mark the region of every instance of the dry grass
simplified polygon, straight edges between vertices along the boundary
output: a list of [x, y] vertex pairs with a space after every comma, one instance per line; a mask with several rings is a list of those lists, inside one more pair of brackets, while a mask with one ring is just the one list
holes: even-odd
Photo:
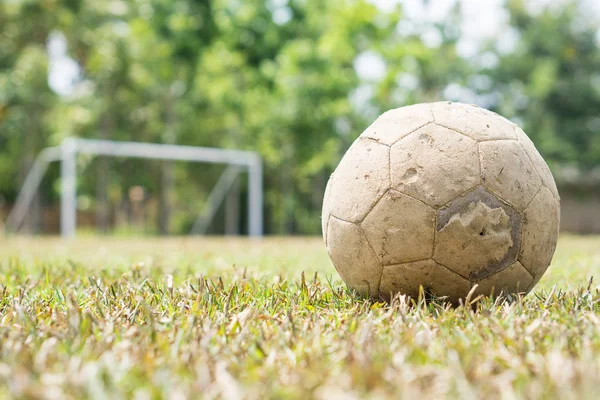
[[150, 241], [87, 239], [65, 245], [55, 240], [11, 240], [0, 245], [0, 398], [249, 398], [414, 398], [418, 396], [460, 398], [596, 398], [600, 380], [600, 293], [589, 277], [600, 273], [600, 238], [562, 237], [553, 266], [532, 295], [511, 303], [484, 301], [475, 308], [448, 308], [436, 303], [411, 305], [400, 299], [391, 306], [357, 299], [341, 285], [318, 239], [271, 240], [262, 242], [209, 240], [154, 240]]

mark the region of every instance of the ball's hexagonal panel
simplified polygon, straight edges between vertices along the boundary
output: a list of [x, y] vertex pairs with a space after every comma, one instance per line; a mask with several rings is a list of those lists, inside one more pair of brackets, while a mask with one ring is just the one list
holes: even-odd
[[338, 272], [347, 285], [353, 288], [363, 295], [377, 296], [382, 269], [380, 262], [373, 250], [366, 239], [360, 227], [355, 224], [341, 220], [333, 216], [329, 218], [328, 231], [328, 243], [327, 247], [329, 255]]
[[328, 204], [330, 214], [347, 221], [359, 223], [387, 189], [389, 185], [389, 147], [382, 145], [370, 140], [359, 140], [353, 143], [340, 162], [332, 177], [331, 192]]
[[523, 211], [536, 194], [542, 184], [542, 180], [522, 147], [518, 141], [486, 141], [479, 144], [480, 150], [481, 166], [484, 185], [487, 189], [513, 206], [519, 211]]
[[424, 203], [394, 190], [389, 190], [380, 200], [364, 219], [361, 226], [368, 240], [384, 265], [398, 264], [432, 257], [434, 236], [435, 211]]
[[478, 185], [481, 180], [477, 143], [472, 139], [446, 128], [433, 124], [429, 124], [397, 142], [392, 146], [390, 156], [390, 166], [392, 187], [403, 193], [407, 194], [422, 201], [431, 206], [441, 206], [457, 196]]
[[561, 200], [558, 192], [554, 178], [548, 166], [540, 154], [531, 140], [522, 129], [515, 125], [515, 130], [519, 141], [539, 174], [544, 185], [549, 188], [553, 195], [557, 200]]
[[560, 216], [560, 209], [557, 201], [549, 189], [543, 186], [527, 208], [523, 215], [523, 220], [521, 246], [519, 256], [519, 260], [522, 264], [534, 277], [534, 281], [533, 285], [538, 282], [550, 264], [555, 250], [558, 236]]
[[474, 105], [450, 102], [439, 102], [431, 104], [431, 107], [436, 123], [448, 128], [462, 133], [477, 141], [512, 139], [516, 139], [516, 133], [513, 127], [513, 123], [495, 113], [488, 111]]
[[470, 282], [431, 260], [420, 261], [384, 267], [380, 287], [380, 295], [388, 300], [398, 293], [407, 295], [414, 299], [418, 299], [419, 293], [419, 288], [422, 286], [426, 294], [432, 294], [439, 297], [447, 297], [448, 301], [455, 304], [459, 304], [459, 299], [464, 299], [472, 286]]
[[327, 227], [330, 215], [330, 204], [331, 187], [333, 180], [333, 174], [328, 181], [325, 191], [323, 200], [321, 220], [323, 238], [326, 246], [327, 244]]
[[433, 121], [433, 116], [429, 104], [419, 104], [386, 111], [370, 126], [363, 132], [362, 136], [373, 139], [383, 144], [390, 146], [402, 138], [413, 132], [417, 129]]
[[526, 294], [533, 280], [533, 278], [529, 272], [523, 267], [521, 263], [517, 261], [514, 264], [487, 278], [477, 282], [478, 287], [475, 290], [474, 294], [478, 295], [491, 296], [497, 297], [503, 293], [506, 294]]
[[436, 239], [433, 259], [456, 273], [473, 281], [478, 281], [486, 278], [514, 263], [517, 259], [520, 240], [520, 228], [521, 218], [518, 212], [481, 187], [477, 188], [455, 199], [446, 206], [438, 210], [437, 214]]

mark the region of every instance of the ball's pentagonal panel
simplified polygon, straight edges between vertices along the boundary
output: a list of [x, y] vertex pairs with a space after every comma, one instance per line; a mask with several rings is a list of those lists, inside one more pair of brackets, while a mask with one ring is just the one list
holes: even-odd
[[522, 129], [515, 125], [515, 130], [519, 141], [539, 174], [544, 185], [549, 188], [553, 195], [558, 200], [560, 200], [559, 194], [552, 174], [548, 166], [529, 137], [525, 133]]
[[481, 294], [487, 296], [492, 295], [496, 297], [502, 294], [526, 294], [528, 291], [533, 279], [530, 273], [523, 267], [521, 263], [517, 261], [510, 266], [491, 276], [476, 283], [478, 285], [474, 293], [477, 295]]
[[434, 260], [462, 276], [473, 281], [478, 281], [486, 278], [514, 263], [517, 258], [520, 240], [520, 216], [518, 212], [481, 187], [478, 188], [455, 199], [446, 206], [437, 211], [436, 242], [434, 253]]
[[326, 246], [327, 244], [327, 228], [329, 220], [330, 214], [330, 207], [331, 187], [333, 180], [331, 176], [325, 188], [325, 191], [323, 201], [321, 220], [323, 238]]
[[445, 268], [437, 264], [432, 260], [425, 260], [415, 262], [389, 266], [384, 267], [380, 287], [380, 295], [388, 300], [398, 293], [407, 295], [414, 299], [418, 299], [420, 287], [423, 287], [425, 294], [432, 295], [439, 297], [446, 297], [448, 301], [458, 305], [459, 299], [464, 299], [472, 286], [470, 282]]
[[543, 186], [524, 212], [523, 219], [521, 246], [519, 260], [522, 264], [534, 277], [534, 285], [539, 280], [549, 266], [555, 250], [558, 236], [560, 213], [560, 209], [557, 201], [549, 189]]
[[361, 225], [368, 240], [384, 265], [396, 264], [425, 259], [432, 257], [434, 236], [435, 211], [430, 207], [422, 202], [393, 190], [389, 190], [380, 200], [365, 218]]
[[360, 227], [353, 223], [343, 221], [332, 215], [329, 220], [328, 229], [328, 237], [329, 237], [327, 249], [330, 257], [338, 272], [347, 285], [353, 288], [363, 295], [377, 296], [382, 269], [381, 263], [366, 239]]
[[429, 124], [397, 142], [392, 146], [390, 156], [391, 181], [392, 187], [403, 193], [407, 194], [432, 206], [441, 206], [467, 190], [474, 187], [480, 183], [480, 170], [477, 144], [474, 140], [446, 128], [433, 124]]
[[474, 105], [469, 105], [460, 103], [446, 102], [438, 102], [431, 105], [432, 110], [436, 123], [451, 129], [462, 133], [477, 141], [511, 139], [516, 139], [516, 133], [513, 127], [513, 123], [495, 113], [483, 109]]
[[540, 176], [522, 147], [518, 141], [487, 141], [479, 144], [480, 150], [481, 166], [484, 185], [487, 189], [515, 207], [519, 211], [523, 211], [536, 194], [542, 184]]
[[391, 110], [390, 110], [381, 115], [376, 121], [363, 132], [362, 136], [373, 139], [383, 144], [390, 146], [399, 140], [421, 127], [433, 121], [433, 116], [429, 104], [419, 104]]
[[353, 222], [360, 222], [387, 189], [389, 185], [389, 147], [377, 143], [371, 140], [362, 140], [358, 139], [350, 148], [344, 156], [332, 176], [331, 191], [327, 210], [330, 214], [345, 220]]

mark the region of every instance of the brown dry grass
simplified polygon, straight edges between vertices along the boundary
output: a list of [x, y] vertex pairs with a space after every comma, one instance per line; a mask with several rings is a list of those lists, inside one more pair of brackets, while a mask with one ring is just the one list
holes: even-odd
[[436, 302], [411, 304], [399, 299], [391, 306], [358, 299], [342, 285], [330, 264], [319, 239], [273, 239], [260, 242], [241, 240], [156, 239], [146, 240], [88, 238], [66, 244], [53, 239], [9, 240], [0, 245], [0, 397], [15, 398], [328, 398], [415, 398], [419, 396], [459, 398], [594, 398], [600, 383], [600, 294], [590, 277], [600, 272], [600, 238], [567, 236], [562, 238], [552, 267], [532, 295], [511, 303], [483, 301], [474, 309], [445, 307]]

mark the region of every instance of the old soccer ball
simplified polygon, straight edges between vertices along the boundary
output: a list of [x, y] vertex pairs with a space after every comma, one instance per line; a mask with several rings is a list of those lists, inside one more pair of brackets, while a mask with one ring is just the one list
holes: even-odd
[[322, 222], [325, 243], [332, 262], [347, 285], [364, 295], [388, 299], [398, 293], [417, 298], [421, 290], [455, 303], [465, 298], [476, 283], [475, 294], [492, 295], [526, 293], [534, 287], [549, 266], [555, 250], [559, 228], [559, 195], [551, 172], [529, 138], [517, 125], [494, 113], [476, 106], [449, 102], [413, 105], [389, 111], [380, 116], [351, 146], [329, 180], [324, 199]]

